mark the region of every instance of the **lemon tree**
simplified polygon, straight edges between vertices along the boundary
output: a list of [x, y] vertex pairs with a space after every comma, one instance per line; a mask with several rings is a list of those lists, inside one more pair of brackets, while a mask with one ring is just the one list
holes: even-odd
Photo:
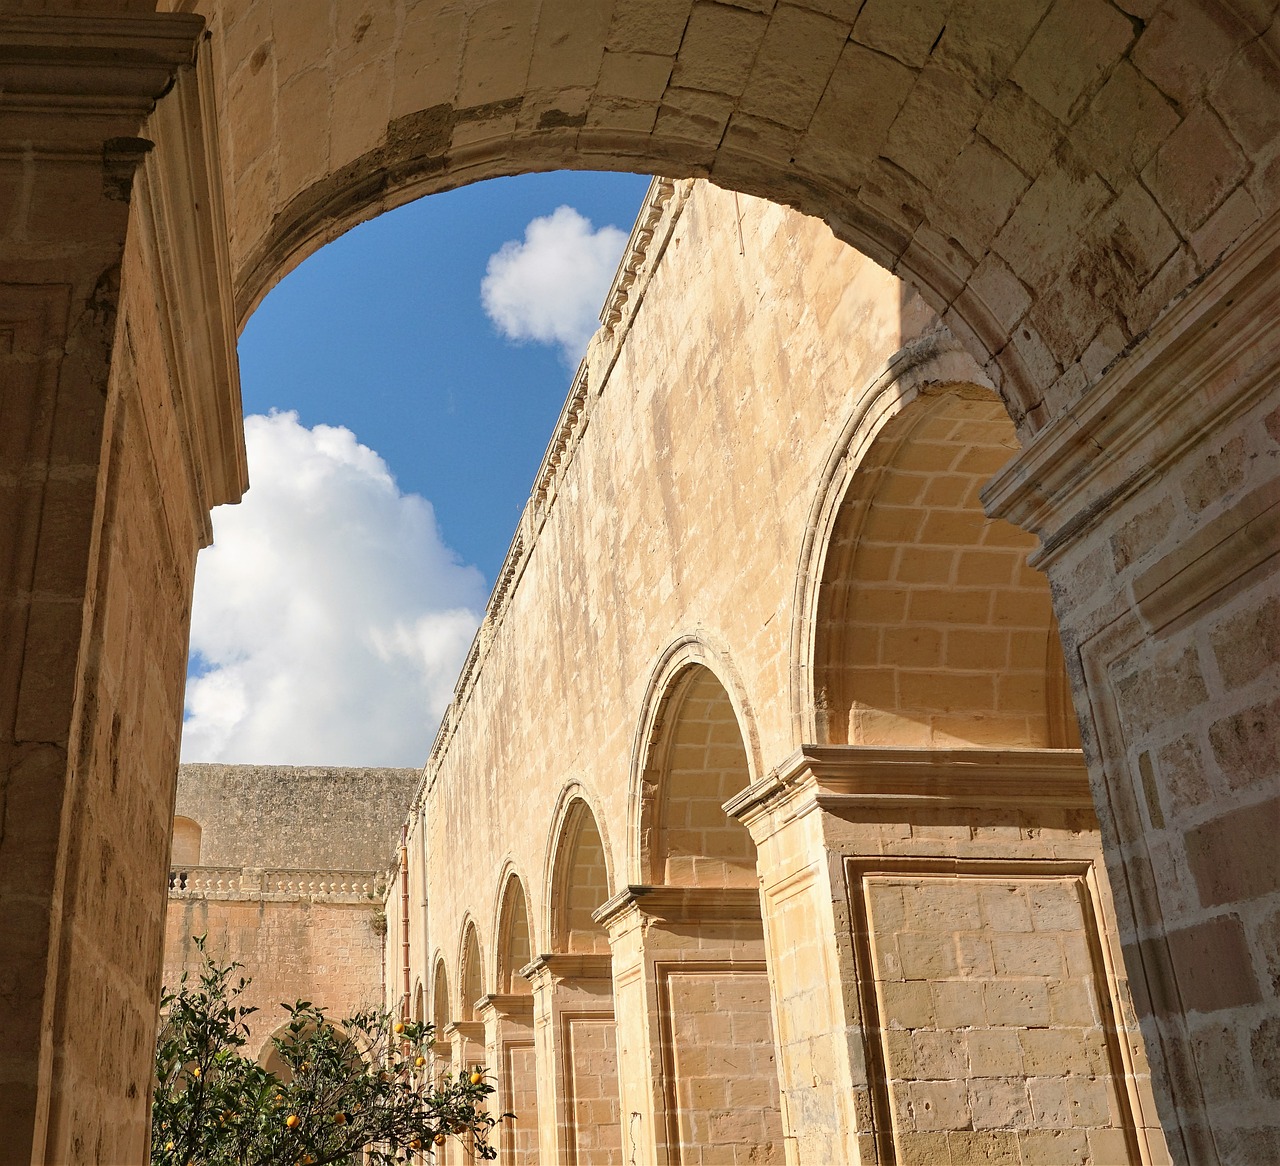
[[243, 1054], [249, 1035], [247, 1018], [256, 1010], [241, 1003], [248, 982], [235, 964], [218, 965], [205, 953], [205, 966], [195, 982], [185, 977], [177, 989], [162, 996], [162, 1023], [157, 1043], [152, 1114], [151, 1166], [326, 1166], [331, 1163], [371, 1163], [377, 1166], [432, 1161], [449, 1139], [459, 1139], [474, 1158], [494, 1159], [488, 1137], [496, 1121], [483, 1107], [493, 1090], [480, 1070], [431, 1082], [426, 1077], [427, 1055], [433, 1040], [432, 1025], [396, 1019], [373, 1009], [334, 1021], [309, 1000], [285, 1006], [287, 1025], [273, 1040], [280, 1069], [274, 1073]]

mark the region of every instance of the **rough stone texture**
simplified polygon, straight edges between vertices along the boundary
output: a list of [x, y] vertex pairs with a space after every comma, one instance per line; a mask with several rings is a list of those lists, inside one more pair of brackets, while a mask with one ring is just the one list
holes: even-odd
[[199, 824], [201, 831], [201, 865], [210, 866], [296, 867], [305, 869], [383, 871], [394, 863], [402, 823], [420, 779], [419, 770], [195, 764], [179, 768], [175, 813]]

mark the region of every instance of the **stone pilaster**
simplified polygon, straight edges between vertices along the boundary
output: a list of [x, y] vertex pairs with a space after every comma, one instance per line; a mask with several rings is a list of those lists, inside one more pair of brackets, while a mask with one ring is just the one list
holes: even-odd
[[592, 1161], [619, 1152], [622, 1117], [619, 1106], [611, 957], [603, 954], [543, 954], [519, 971], [533, 985], [534, 1019], [538, 1083], [537, 1098], [540, 1128], [539, 1153], [542, 1162]]
[[485, 1027], [485, 1064], [496, 1092], [491, 1098], [491, 1111], [495, 1114], [513, 1114], [512, 1118], [503, 1120], [494, 1138], [503, 1161], [516, 1166], [530, 1166], [537, 1161], [538, 1145], [537, 1077], [533, 1019], [534, 1003], [532, 994], [489, 994], [477, 1003], [476, 1012]]
[[789, 1162], [971, 1161], [1070, 1151], [1108, 1163], [1165, 1161], [1114, 939], [1114, 922], [1085, 772], [1078, 751], [933, 750], [807, 746], [725, 806], [749, 827], [757, 844]]
[[612, 949], [621, 1100], [627, 1124], [627, 1153], [634, 1147], [637, 1159], [665, 1164], [691, 1160], [691, 1152], [708, 1155], [711, 1160], [771, 1161], [781, 1154], [781, 1126], [759, 891], [754, 887], [627, 886], [598, 909], [594, 917], [608, 929]]
[[164, 870], [171, 824], [190, 595], [196, 549], [209, 539], [209, 507], [238, 498], [245, 480], [219, 164], [198, 40], [204, 23], [193, 15], [146, 14], [133, 16], [0, 15], [0, 502], [9, 519], [0, 535], [0, 794], [6, 810], [0, 844], [0, 890], [7, 916], [0, 942], [0, 1120], [9, 1150], [24, 1161], [137, 1160], [143, 1158], [164, 914]]
[[1280, 218], [1272, 218], [1161, 317], [1130, 353], [1119, 357], [1082, 401], [1042, 431], [984, 492], [988, 511], [1039, 535], [1042, 547], [1030, 561], [1049, 574], [1117, 904], [1120, 936], [1152, 1063], [1162, 1120], [1178, 1162], [1205, 1164], [1270, 1160], [1276, 1156], [1274, 1060], [1280, 969], [1275, 938], [1280, 911], [1280, 632], [1280, 331]]

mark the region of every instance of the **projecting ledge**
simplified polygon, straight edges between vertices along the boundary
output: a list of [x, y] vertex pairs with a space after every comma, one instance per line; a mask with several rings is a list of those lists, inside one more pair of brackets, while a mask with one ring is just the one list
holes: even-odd
[[805, 745], [765, 777], [723, 804], [725, 813], [746, 823], [766, 812], [785, 811], [796, 817], [815, 808], [839, 811], [895, 806], [1031, 807], [1093, 808], [1087, 772], [1079, 749], [935, 749]]

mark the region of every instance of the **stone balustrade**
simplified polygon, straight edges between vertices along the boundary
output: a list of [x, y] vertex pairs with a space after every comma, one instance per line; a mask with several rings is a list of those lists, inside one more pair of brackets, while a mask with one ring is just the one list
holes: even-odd
[[323, 899], [329, 901], [352, 901], [381, 900], [385, 892], [385, 877], [381, 872], [342, 870], [193, 866], [172, 867], [169, 876], [169, 894], [171, 899]]

